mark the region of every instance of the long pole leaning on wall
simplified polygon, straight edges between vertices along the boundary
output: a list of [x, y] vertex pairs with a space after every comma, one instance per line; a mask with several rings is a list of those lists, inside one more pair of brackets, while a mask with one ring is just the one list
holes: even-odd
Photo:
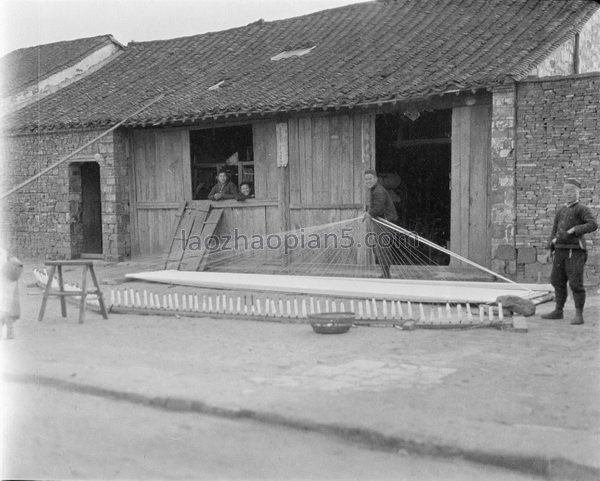
[[134, 112], [130, 114], [122, 120], [101, 134], [58, 161], [44, 169], [30, 178], [6, 192], [0, 195], [1, 200], [26, 186], [35, 180], [44, 175], [88, 147], [119, 127], [132, 117], [142, 112], [155, 103], [164, 98], [164, 94], [161, 94]]

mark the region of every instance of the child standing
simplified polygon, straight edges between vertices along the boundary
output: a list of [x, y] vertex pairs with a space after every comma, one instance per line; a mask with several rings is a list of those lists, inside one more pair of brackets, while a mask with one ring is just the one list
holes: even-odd
[[11, 255], [5, 250], [0, 247], [0, 316], [2, 320], [2, 330], [3, 338], [10, 339], [14, 338], [13, 323], [19, 319], [20, 315], [20, 305], [18, 284], [18, 280], [23, 270], [23, 265], [19, 259]]

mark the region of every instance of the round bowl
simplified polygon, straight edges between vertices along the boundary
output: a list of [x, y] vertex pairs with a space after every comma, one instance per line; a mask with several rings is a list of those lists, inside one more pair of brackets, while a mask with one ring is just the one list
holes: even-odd
[[328, 312], [324, 313], [314, 314], [308, 316], [308, 318], [311, 322], [311, 326], [315, 333], [324, 334], [339, 334], [348, 332], [352, 326], [355, 319], [355, 315], [354, 312]]

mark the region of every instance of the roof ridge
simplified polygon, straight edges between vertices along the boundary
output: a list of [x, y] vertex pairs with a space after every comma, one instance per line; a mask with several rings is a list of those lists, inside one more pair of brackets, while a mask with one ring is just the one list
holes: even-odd
[[[574, 21], [569, 25], [565, 25], [563, 34], [557, 37], [554, 42], [547, 45], [541, 45], [537, 48], [537, 52], [534, 50], [531, 54], [531, 60], [528, 66], [523, 66], [521, 73], [515, 71], [507, 73], [509, 76], [518, 81], [528, 76], [532, 69], [536, 68], [554, 51], [576, 34], [580, 32], [589, 19], [600, 10], [600, 0], [584, 0], [597, 4], [597, 8], [595, 12], [591, 11], [577, 20], [577, 11], [574, 7], [569, 15], [569, 19], [576, 17]], [[550, 2], [553, 0], [541, 0]], [[568, 5], [567, 1], [564, 5]]]
[[[241, 115], [268, 115], [283, 111], [304, 111], [348, 108], [369, 103], [406, 101], [446, 93], [450, 90], [467, 90], [490, 88], [526, 72], [539, 56], [585, 23], [600, 7], [597, 0], [571, 0], [567, 2], [548, 0], [390, 0], [363, 2], [281, 20], [250, 24], [225, 30], [169, 39], [132, 43], [108, 64], [89, 76], [4, 119], [10, 131], [29, 129], [49, 130], [62, 125], [99, 125], [121, 117], [128, 108], [160, 92], [167, 93], [166, 98], [127, 125], [176, 125]], [[286, 46], [312, 40], [318, 46], [306, 55], [274, 61], [269, 60]], [[207, 90], [224, 79], [229, 79], [217, 89]]]
[[[164, 39], [159, 39], [140, 41], [131, 40], [126, 47], [133, 46], [166, 43], [174, 41], [178, 41], [212, 35], [221, 35], [239, 30], [247, 29], [248, 27], [257, 26], [259, 27], [288, 22], [312, 16], [318, 17], [327, 12], [331, 12], [336, 10], [351, 9], [360, 7], [366, 4], [373, 4], [382, 3], [383, 0], [366, 0], [364, 1], [335, 7], [286, 18], [270, 20], [266, 20], [260, 18], [247, 24], [231, 27], [221, 30], [214, 30], [190, 35], [186, 35]], [[397, 0], [390, 0], [394, 2]]]
[[[31, 71], [16, 83], [3, 89], [2, 96], [9, 97], [26, 91], [32, 87], [60, 72], [73, 67], [93, 54], [111, 45], [116, 46], [117, 51], [122, 51], [126, 48], [110, 34], [106, 34], [97, 36], [81, 38], [76, 40], [55, 42], [27, 48], [14, 51], [0, 59], [4, 63], [3, 67], [10, 68], [19, 62], [27, 64], [27, 59], [37, 61], [36, 73], [34, 77]], [[58, 49], [69, 54], [56, 62], [49, 68], [40, 68], [40, 61], [48, 55], [52, 56]]]
[[103, 34], [89, 37], [83, 37], [75, 39], [68, 40], [64, 40], [36, 45], [27, 47], [23, 47], [9, 52], [2, 56], [0, 59], [28, 50], [38, 49], [42, 47], [46, 47], [57, 46], [60, 44], [74, 43], [77, 42], [86, 41], [103, 38], [119, 45], [119, 46], [124, 47], [120, 42], [116, 40], [112, 34]]

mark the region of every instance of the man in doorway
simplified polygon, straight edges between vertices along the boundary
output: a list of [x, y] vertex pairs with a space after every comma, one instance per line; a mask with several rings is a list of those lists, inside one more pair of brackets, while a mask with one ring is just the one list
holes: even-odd
[[584, 324], [583, 311], [586, 296], [583, 284], [584, 278], [584, 266], [587, 259], [587, 250], [585, 234], [593, 232], [598, 228], [596, 219], [589, 207], [579, 204], [579, 196], [581, 185], [576, 179], [567, 179], [563, 187], [563, 198], [566, 204], [559, 208], [556, 214], [548, 246], [550, 254], [554, 253], [551, 275], [551, 282], [555, 291], [555, 309], [548, 314], [540, 316], [545, 319], [563, 319], [563, 310], [567, 297], [567, 280], [571, 288], [576, 311], [575, 316], [571, 322], [572, 326]]
[[226, 170], [221, 170], [217, 177], [217, 184], [213, 187], [208, 196], [209, 200], [214, 200], [216, 201], [230, 199], [234, 199], [237, 194], [237, 189], [236, 185], [229, 181], [229, 176]]
[[388, 250], [389, 246], [383, 247], [378, 238], [371, 221], [372, 217], [385, 219], [390, 222], [396, 222], [398, 218], [394, 204], [390, 195], [385, 188], [378, 180], [377, 171], [370, 169], [365, 171], [365, 185], [368, 191], [368, 196], [366, 210], [364, 218], [369, 220], [371, 234], [373, 237], [372, 242], [375, 256], [381, 267], [384, 278], [390, 278], [390, 256]]

